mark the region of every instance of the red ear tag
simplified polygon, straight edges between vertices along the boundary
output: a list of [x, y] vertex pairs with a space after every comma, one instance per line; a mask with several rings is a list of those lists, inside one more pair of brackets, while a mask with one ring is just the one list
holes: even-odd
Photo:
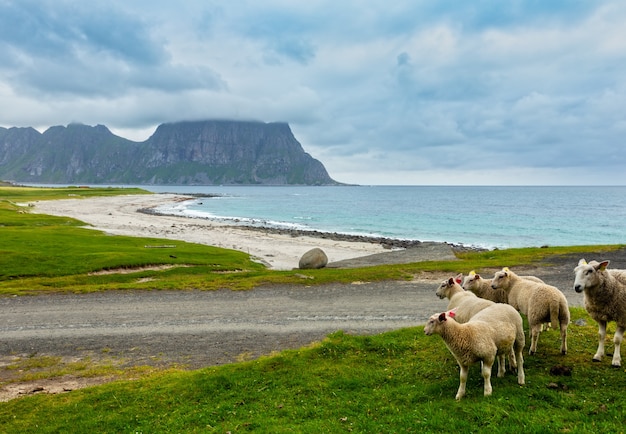
[[451, 318], [454, 318], [456, 315], [457, 314], [453, 311], [449, 311], [449, 313], [448, 313]]

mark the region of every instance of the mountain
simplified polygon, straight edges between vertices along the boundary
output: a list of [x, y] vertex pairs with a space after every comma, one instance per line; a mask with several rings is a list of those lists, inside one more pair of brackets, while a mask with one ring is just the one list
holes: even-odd
[[98, 125], [94, 127], [80, 124], [51, 127], [42, 134], [32, 128], [0, 128], [0, 178], [17, 182], [74, 184], [132, 184], [191, 185], [335, 185], [339, 184], [330, 177], [322, 163], [305, 152], [287, 123], [268, 123], [247, 121], [207, 120], [161, 124], [145, 142], [136, 142], [114, 135], [106, 126]]

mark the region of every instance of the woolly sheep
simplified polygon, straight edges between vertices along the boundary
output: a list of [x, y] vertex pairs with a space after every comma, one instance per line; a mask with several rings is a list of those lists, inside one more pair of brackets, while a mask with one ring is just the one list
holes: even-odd
[[[474, 271], [471, 271], [468, 275], [463, 278], [461, 273], [457, 278], [460, 276], [463, 280], [462, 287], [467, 291], [471, 291], [479, 297], [499, 303], [508, 303], [508, 296], [507, 292], [501, 289], [494, 289], [491, 287], [492, 279], [484, 279]], [[519, 276], [525, 279], [544, 283], [542, 280], [534, 276]]]
[[584, 292], [584, 302], [586, 310], [598, 324], [599, 343], [596, 353], [593, 357], [593, 361], [599, 362], [603, 358], [607, 323], [611, 321], [616, 321], [616, 330], [614, 336], [614, 352], [612, 360], [612, 366], [621, 367], [621, 344], [626, 324], [626, 270], [606, 269], [609, 264], [608, 260], [602, 262], [592, 261], [588, 263], [582, 258], [574, 269], [575, 275], [574, 290], [578, 293]]
[[517, 360], [518, 384], [522, 385], [526, 382], [523, 366], [523, 352], [525, 341], [521, 316], [514, 308], [506, 304], [494, 304], [479, 312], [466, 323], [459, 323], [454, 319], [455, 315], [454, 310], [434, 315], [430, 317], [424, 329], [426, 335], [439, 334], [449, 350], [455, 358], [460, 368], [460, 383], [455, 400], [459, 400], [465, 395], [467, 379], [470, 365], [478, 361], [482, 363], [481, 371], [484, 381], [484, 397], [492, 394], [491, 377], [492, 365], [497, 357], [499, 364], [497, 377], [504, 377], [504, 360], [506, 355], [514, 352]]
[[[475, 315], [482, 310], [495, 304], [494, 302], [478, 297], [470, 291], [466, 291], [460, 286], [462, 275], [460, 274], [455, 277], [442, 281], [435, 294], [441, 299], [448, 298], [449, 302], [447, 308], [449, 310], [455, 309], [455, 320], [459, 323], [466, 323]], [[516, 364], [514, 352], [512, 350], [509, 357], [512, 370]], [[504, 369], [504, 360], [502, 364], [500, 369]]]
[[480, 311], [494, 304], [492, 301], [483, 299], [478, 297], [473, 293], [469, 291], [465, 291], [460, 285], [460, 281], [452, 277], [442, 281], [436, 291], [436, 295], [441, 299], [448, 298], [449, 302], [447, 308], [449, 310], [457, 308], [455, 320], [460, 323], [465, 323], [473, 316]]
[[559, 326], [561, 338], [561, 354], [567, 354], [567, 330], [570, 319], [569, 306], [566, 298], [558, 288], [547, 284], [523, 279], [506, 267], [497, 273], [492, 280], [492, 288], [496, 289], [500, 288], [505, 290], [508, 294], [508, 303], [527, 316], [530, 328], [531, 340], [529, 351], [531, 355], [536, 352], [538, 339], [543, 323], [550, 321], [554, 329]]

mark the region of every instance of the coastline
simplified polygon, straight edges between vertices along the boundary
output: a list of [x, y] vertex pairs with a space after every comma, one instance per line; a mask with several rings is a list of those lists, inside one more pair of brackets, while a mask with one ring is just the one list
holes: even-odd
[[32, 212], [70, 217], [83, 221], [93, 229], [116, 235], [150, 237], [184, 241], [243, 251], [251, 255], [256, 260], [275, 270], [290, 270], [298, 267], [299, 260], [304, 253], [316, 247], [320, 248], [328, 255], [329, 263], [347, 260], [409, 247], [414, 247], [421, 242], [396, 240], [317, 232], [237, 226], [205, 219], [163, 214], [152, 211], [155, 207], [172, 202], [179, 202], [193, 199], [193, 196], [167, 193], [155, 193], [147, 195], [129, 195], [37, 201], [33, 203]]

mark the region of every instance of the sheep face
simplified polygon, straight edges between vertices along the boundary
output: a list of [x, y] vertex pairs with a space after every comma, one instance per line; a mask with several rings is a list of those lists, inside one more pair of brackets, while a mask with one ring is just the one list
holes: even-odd
[[424, 331], [426, 335], [432, 335], [441, 322], [445, 321], [446, 320], [445, 315], [445, 313], [441, 313], [439, 314], [435, 314], [431, 316], [425, 326]]
[[601, 282], [601, 275], [606, 269], [609, 263], [609, 260], [599, 263], [596, 261], [590, 261], [588, 264], [583, 258], [578, 262], [578, 266], [574, 269], [575, 275], [574, 289], [577, 293], [581, 293], [586, 289], [598, 286]]
[[426, 335], [431, 335], [437, 332], [441, 325], [446, 322], [448, 318], [454, 318], [455, 314], [455, 308], [453, 310], [432, 315], [429, 319], [425, 326], [424, 331]]
[[472, 271], [468, 276], [466, 276], [464, 280], [462, 285], [463, 289], [467, 290], [471, 290], [471, 289], [475, 284], [479, 284], [479, 282], [481, 278], [481, 276]]
[[448, 279], [443, 281], [437, 289], [436, 294], [440, 299], [444, 299], [448, 296], [450, 292], [450, 288], [455, 284], [455, 280], [454, 278], [450, 278]]
[[491, 287], [494, 289], [502, 288], [506, 289], [508, 286], [509, 275], [508, 270], [504, 269], [500, 271], [499, 271], [494, 274], [494, 278], [492, 280]]

